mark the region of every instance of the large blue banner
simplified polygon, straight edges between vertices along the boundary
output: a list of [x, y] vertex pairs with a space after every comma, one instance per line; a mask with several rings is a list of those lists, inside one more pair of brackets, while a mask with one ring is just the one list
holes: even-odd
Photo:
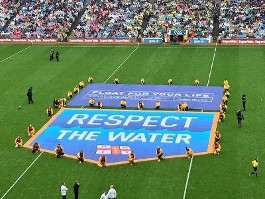
[[75, 157], [78, 151], [83, 150], [87, 161], [93, 162], [98, 160], [100, 154], [106, 154], [108, 159], [109, 164], [125, 163], [131, 150], [135, 152], [138, 160], [142, 160], [151, 159], [156, 157], [155, 150], [157, 146], [162, 147], [165, 156], [183, 156], [185, 153], [185, 146], [191, 147], [196, 154], [203, 154], [211, 152], [212, 140], [212, 134], [215, 130], [217, 122], [216, 113], [190, 112], [133, 111], [85, 109], [65, 109], [53, 117], [55, 118], [46, 124], [45, 128], [24, 145], [31, 147], [36, 140], [46, 152], [53, 152], [59, 142], [64, 148], [66, 153], [71, 157]]
[[93, 83], [87, 85], [83, 90], [70, 101], [66, 104], [69, 106], [88, 106], [88, 101], [92, 98], [96, 101], [94, 102], [101, 101], [104, 107], [120, 107], [120, 103], [122, 99], [125, 99], [127, 103], [127, 107], [131, 107], [136, 108], [139, 101], [144, 101], [144, 108], [150, 108], [154, 109], [156, 101], [161, 101], [161, 108], [177, 109], [178, 103], [187, 102], [190, 109], [198, 109], [219, 111], [219, 106], [222, 100], [223, 92], [223, 87], [211, 86], [187, 86], [165, 85], [152, 85], [144, 84], [146, 85], [136, 84], [105, 84]]

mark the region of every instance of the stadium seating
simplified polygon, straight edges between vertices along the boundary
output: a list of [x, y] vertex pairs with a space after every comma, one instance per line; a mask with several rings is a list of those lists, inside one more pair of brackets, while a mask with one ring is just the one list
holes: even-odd
[[190, 36], [194, 37], [197, 36], [207, 36], [212, 33], [213, 27], [213, 18], [212, 20], [213, 5], [211, 0], [179, 0], [175, 1], [169, 0], [157, 0], [157, 3], [153, 7], [150, 20], [146, 29], [144, 32], [144, 36], [151, 37], [161, 37], [170, 29], [185, 29], [190, 30]]
[[[64, 0], [60, 1], [54, 0], [33, 0], [29, 1], [23, 0], [15, 0], [11, 1], [5, 0], [0, 0], [0, 27], [1, 37], [22, 38], [55, 38], [62, 39], [68, 31], [72, 31], [70, 35], [75, 38], [96, 38], [125, 37], [138, 38], [139, 34], [145, 37], [164, 37], [169, 29], [188, 30], [190, 37], [207, 37], [212, 34], [214, 27], [215, 4], [213, 0], [159, 0], [155, 1], [141, 0], [80, 0]], [[265, 17], [264, 0], [220, 0], [220, 12], [217, 17], [221, 33], [224, 38], [265, 38]]]
[[92, 0], [88, 6], [84, 14], [81, 19], [80, 23], [75, 30], [74, 37], [77, 38], [87, 38], [94, 37], [98, 38], [115, 37], [130, 37], [134, 38], [138, 36], [138, 32], [142, 26], [144, 14], [148, 9], [152, 5], [146, 0], [115, 0], [111, 1], [105, 0]]
[[[18, 8], [20, 4], [17, 2], [12, 1], [8, 0], [1, 0], [0, 3], [0, 31], [2, 36], [6, 35], [6, 32], [2, 31], [3, 26], [6, 24], [6, 23], [11, 17], [12, 16], [17, 12], [17, 8]], [[8, 36], [8, 33], [7, 34]]]
[[265, 0], [232, 0], [230, 1], [222, 1], [221, 6], [221, 13], [219, 17], [220, 27], [222, 36], [225, 38], [265, 38]]
[[65, 1], [67, 0], [60, 1], [52, 0], [48, 1], [40, 0], [32, 0], [30, 1], [26, 1], [25, 5], [21, 8], [16, 16], [13, 21], [9, 24], [8, 29], [13, 35], [14, 38], [32, 38], [30, 37], [39, 38], [58, 38], [69, 29], [79, 12], [83, 7], [83, 1], [79, 0]]

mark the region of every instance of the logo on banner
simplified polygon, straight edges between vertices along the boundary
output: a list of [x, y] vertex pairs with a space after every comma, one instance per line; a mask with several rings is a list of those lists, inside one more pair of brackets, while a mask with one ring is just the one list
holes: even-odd
[[130, 154], [132, 150], [131, 149], [129, 146], [119, 146], [103, 145], [97, 145], [96, 155], [97, 154], [106, 154], [121, 155], [119, 154], [123, 155], [127, 155]]

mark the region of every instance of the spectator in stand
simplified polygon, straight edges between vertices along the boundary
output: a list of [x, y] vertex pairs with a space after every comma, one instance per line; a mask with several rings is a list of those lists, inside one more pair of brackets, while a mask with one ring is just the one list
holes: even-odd
[[91, 0], [86, 10], [81, 19], [80, 23], [74, 31], [74, 37], [79, 38], [87, 38], [96, 37], [100, 38], [115, 37], [126, 37], [137, 38], [138, 34], [142, 27], [144, 16], [148, 14], [150, 7], [153, 5], [147, 0], [122, 0], [111, 0], [113, 1], [105, 0]]
[[[143, 33], [145, 37], [159, 37], [164, 38], [169, 29], [178, 29], [189, 30], [189, 37], [207, 37], [212, 34], [213, 26], [213, 17], [214, 5], [211, 0], [179, 0], [175, 1], [169, 0], [157, 0], [153, 6], [150, 13], [150, 19], [146, 28]], [[186, 36], [184, 40], [187, 40]]]
[[[17, 9], [18, 9], [21, 3], [19, 2], [21, 1], [15, 1], [5, 0], [1, 0], [0, 3], [0, 32], [3, 26], [4, 27], [7, 21], [13, 16], [17, 13]], [[11, 34], [7, 27], [7, 30], [3, 31], [2, 31], [0, 36], [5, 37], [10, 37], [11, 35]]]
[[85, 0], [60, 1], [52, 0], [46, 1], [42, 0], [40, 1], [34, 0], [29, 1], [25, 1], [21, 8], [18, 12], [15, 17], [11, 22], [8, 27], [9, 32], [12, 33], [14, 38], [57, 38], [64, 37], [70, 28], [78, 14], [82, 10], [84, 6]]
[[[52, 0], [46, 1], [42, 0], [40, 1], [34, 0], [15, 3], [7, 0], [0, 1], [0, 29], [13, 15], [14, 18], [0, 36], [6, 36], [14, 38], [55, 38], [61, 41], [65, 41], [70, 28], [78, 15], [83, 13], [78, 24], [72, 33], [71, 37], [78, 38], [95, 38], [122, 37], [139, 38], [143, 36], [148, 37], [161, 37], [168, 41], [168, 30], [173, 29], [188, 30], [188, 35], [184, 35], [184, 40], [189, 41], [188, 37], [210, 37], [213, 30], [213, 23], [219, 19], [221, 32], [220, 38], [254, 38], [261, 39], [265, 38], [265, 17], [264, 0], [220, 0], [220, 5], [211, 0], [158, 0], [152, 3], [147, 0], [111, 0], [94, 0], [88, 1], [82, 0], [60, 1]], [[147, 26], [142, 36], [141, 31], [143, 24], [143, 20], [149, 18]]]
[[247, 38], [265, 39], [265, 17], [264, 0], [239, 0], [235, 1], [235, 0], [228, 1], [222, 0], [221, 3], [220, 10], [219, 23], [219, 27], [221, 31], [221, 37], [224, 38], [234, 39]]

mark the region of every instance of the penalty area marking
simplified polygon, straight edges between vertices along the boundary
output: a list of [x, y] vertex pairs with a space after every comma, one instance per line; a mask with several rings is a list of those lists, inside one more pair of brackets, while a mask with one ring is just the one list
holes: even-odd
[[5, 193], [1, 198], [1, 199], [5, 198], [5, 197], [16, 184], [24, 175], [31, 167], [39, 158], [43, 153], [42, 151], [35, 159], [27, 168], [19, 177], [11, 186]]
[[[212, 72], [215, 59], [216, 55], [217, 46], [217, 42], [216, 42], [213, 55], [212, 60], [210, 67], [209, 73], [208, 75], [207, 86], [209, 86], [210, 81]], [[190, 174], [192, 166], [193, 161], [193, 157], [192, 156], [190, 163], [188, 172], [185, 185], [183, 196], [183, 199], [187, 198], [186, 197], [187, 190], [189, 181]], [[203, 110], [200, 111], [203, 112]]]

